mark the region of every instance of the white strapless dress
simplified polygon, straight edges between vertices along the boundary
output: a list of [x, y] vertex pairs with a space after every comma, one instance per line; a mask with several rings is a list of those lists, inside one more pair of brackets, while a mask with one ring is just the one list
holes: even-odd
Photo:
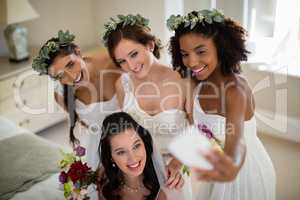
[[[101, 129], [102, 123], [106, 116], [111, 114], [120, 110], [118, 104], [117, 99], [115, 94], [111, 99], [107, 101], [99, 102], [92, 103], [87, 105], [77, 99], [75, 101], [76, 111], [80, 120], [84, 122], [88, 127], [81, 127], [79, 134], [81, 145], [86, 148], [86, 161], [89, 167], [90, 167], [94, 170], [98, 169], [100, 159], [99, 154], [100, 156], [98, 149], [101, 136]], [[91, 200], [98, 200], [98, 194], [94, 187], [89, 188], [90, 196]], [[63, 96], [63, 88], [61, 84], [56, 82], [55, 88], [55, 92]]]
[[[165, 163], [163, 163], [161, 153], [167, 153], [167, 148], [169, 143], [173, 137], [181, 133], [182, 130], [188, 125], [188, 121], [185, 112], [181, 110], [177, 109], [173, 109], [167, 110], [152, 116], [147, 113], [141, 109], [135, 96], [133, 86], [129, 74], [123, 73], [121, 77], [123, 87], [125, 93], [123, 105], [123, 111], [128, 113], [141, 125], [149, 131], [152, 136], [155, 147], [154, 148], [154, 157], [153, 159], [157, 174], [163, 174], [164, 177], [157, 176], [160, 181], [160, 184], [163, 185], [163, 181], [167, 180], [166, 179], [165, 174]], [[167, 195], [169, 199], [188, 200], [192, 199], [191, 178], [185, 175], [184, 177], [185, 181], [185, 184], [182, 190], [178, 192], [171, 191]], [[164, 192], [168, 193], [167, 190]]]
[[[256, 123], [254, 115], [250, 120], [244, 122], [244, 131], [242, 139], [246, 143], [247, 149], [245, 161], [237, 177], [233, 182], [223, 183], [215, 182], [213, 183], [201, 182], [197, 184], [197, 194], [195, 194], [196, 199], [207, 200], [275, 200], [275, 185], [276, 181], [274, 168], [272, 162], [263, 145], [257, 136]], [[226, 119], [222, 116], [213, 114], [205, 114], [201, 107], [197, 96], [196, 94], [194, 99], [193, 114], [194, 124], [203, 124], [210, 128], [217, 138], [224, 144], [225, 140], [225, 123]], [[199, 94], [201, 87], [201, 83], [198, 84], [196, 91]]]

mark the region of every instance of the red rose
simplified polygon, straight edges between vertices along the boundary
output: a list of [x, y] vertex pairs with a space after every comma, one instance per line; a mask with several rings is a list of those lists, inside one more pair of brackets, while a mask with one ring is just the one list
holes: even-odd
[[73, 183], [74, 183], [79, 180], [86, 179], [88, 175], [88, 173], [90, 169], [87, 165], [86, 162], [84, 165], [81, 161], [77, 161], [73, 163], [70, 168], [68, 172], [67, 173], [68, 175], [71, 179]]

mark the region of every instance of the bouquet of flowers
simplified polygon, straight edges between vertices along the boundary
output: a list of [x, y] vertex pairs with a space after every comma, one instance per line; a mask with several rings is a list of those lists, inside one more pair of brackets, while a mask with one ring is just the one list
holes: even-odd
[[[200, 133], [206, 137], [207, 137], [213, 148], [217, 149], [218, 151], [223, 152], [224, 147], [219, 139], [216, 138], [211, 130], [204, 124], [199, 123], [196, 127], [197, 127]], [[191, 172], [190, 168], [188, 166], [184, 165], [183, 165], [181, 170], [182, 172], [182, 174], [188, 174], [186, 175], [190, 176]]]
[[208, 138], [211, 143], [213, 147], [221, 152], [223, 152], [224, 147], [219, 139], [216, 138], [211, 130], [204, 124], [199, 123], [197, 126], [199, 130], [200, 130], [202, 134]]
[[85, 148], [77, 145], [72, 153], [66, 153], [62, 151], [63, 159], [59, 162], [59, 166], [62, 171], [59, 176], [59, 182], [63, 185], [65, 198], [69, 200], [87, 200], [89, 199], [87, 187], [93, 183], [96, 183], [97, 179], [97, 173], [91, 170], [91, 168], [87, 166], [87, 163], [83, 162], [83, 157], [85, 154]]

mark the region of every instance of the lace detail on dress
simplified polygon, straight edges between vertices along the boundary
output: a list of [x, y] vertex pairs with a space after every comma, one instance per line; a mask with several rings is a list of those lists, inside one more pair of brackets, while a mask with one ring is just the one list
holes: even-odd
[[121, 78], [124, 91], [126, 93], [132, 92], [132, 86], [131, 81], [129, 75], [130, 74], [124, 73]]

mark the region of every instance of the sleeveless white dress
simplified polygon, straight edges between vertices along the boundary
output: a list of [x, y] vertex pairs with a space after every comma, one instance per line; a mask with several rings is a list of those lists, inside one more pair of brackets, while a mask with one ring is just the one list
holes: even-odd
[[[215, 183], [207, 182], [203, 182], [197, 183], [197, 190], [196, 199], [207, 200], [275, 200], [275, 188], [276, 180], [274, 168], [272, 162], [263, 145], [257, 136], [256, 123], [254, 115], [250, 120], [244, 122], [244, 131], [242, 139], [246, 143], [247, 149], [245, 161], [239, 173], [234, 181], [225, 183], [213, 182]], [[207, 126], [222, 143], [224, 146], [225, 140], [225, 127], [226, 119], [222, 116], [214, 114], [205, 114], [200, 105], [198, 95], [201, 89], [201, 83], [199, 83], [195, 91], [197, 95], [194, 96], [193, 117], [195, 125], [201, 124]]]
[[[167, 148], [169, 143], [173, 137], [181, 132], [188, 124], [185, 111], [180, 110], [176, 109], [172, 109], [164, 111], [153, 116], [147, 113], [141, 109], [136, 98], [134, 94], [134, 89], [130, 77], [128, 73], [124, 73], [121, 77], [123, 87], [125, 95], [123, 105], [123, 111], [129, 114], [141, 125], [149, 131], [153, 139], [154, 147], [153, 160], [161, 187], [163, 188], [166, 179], [165, 168], [165, 163], [162, 159], [161, 153], [167, 153]], [[176, 190], [169, 190], [165, 188], [163, 189], [166, 194], [168, 199], [188, 200], [192, 199], [191, 178], [185, 175], [184, 177], [185, 183], [182, 189], [178, 191]]]
[[[87, 126], [87, 128], [82, 128], [79, 134], [80, 138], [81, 145], [86, 148], [86, 161], [89, 167], [90, 167], [94, 170], [98, 169], [100, 159], [98, 149], [101, 136], [101, 127], [102, 123], [106, 116], [111, 114], [120, 110], [118, 104], [117, 98], [115, 94], [111, 99], [107, 101], [99, 102], [92, 103], [87, 105], [77, 99], [75, 101], [75, 109], [78, 116], [80, 120], [84, 122]], [[98, 193], [95, 186], [91, 187], [93, 188], [89, 188], [90, 196], [91, 200], [98, 200]], [[55, 90], [59, 95], [63, 96], [63, 88], [61, 84], [56, 81]]]

